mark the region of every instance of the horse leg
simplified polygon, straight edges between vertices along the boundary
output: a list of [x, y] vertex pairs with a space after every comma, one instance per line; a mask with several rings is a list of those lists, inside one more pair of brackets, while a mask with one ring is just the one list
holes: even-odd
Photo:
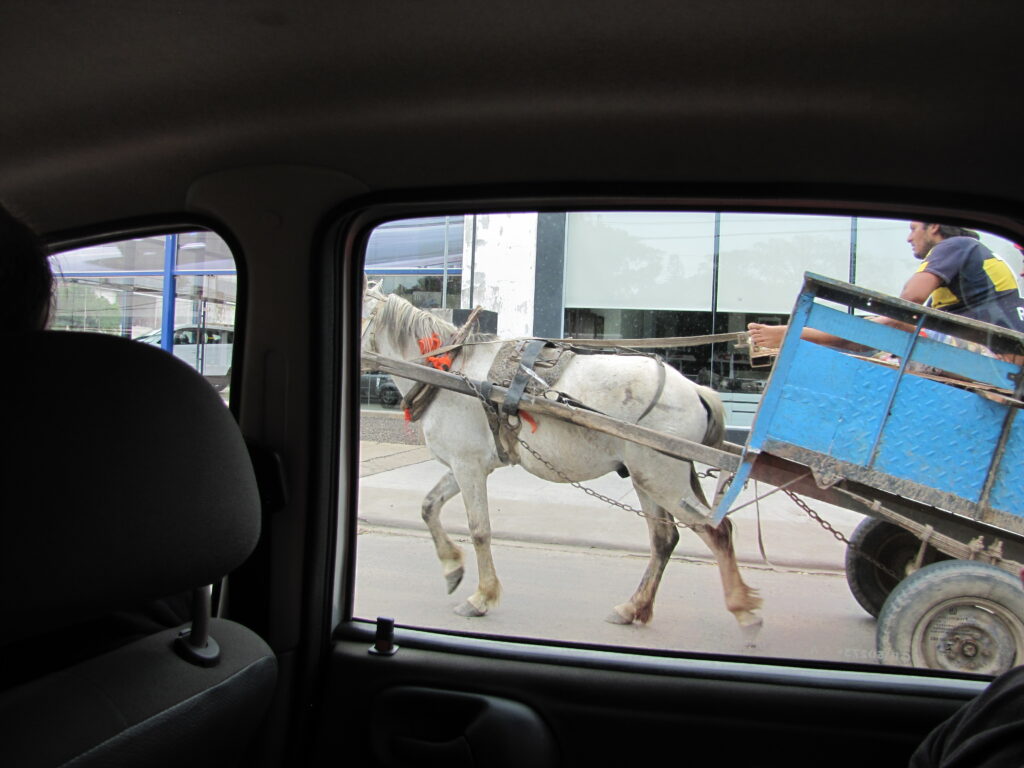
[[[739, 570], [733, 544], [733, 526], [731, 520], [725, 518], [717, 527], [701, 524], [690, 526], [712, 551], [719, 569], [727, 609], [732, 612], [741, 628], [749, 632], [751, 643], [762, 623], [762, 618], [753, 612], [761, 607], [762, 601], [756, 590], [744, 582]], [[695, 472], [691, 467], [690, 494], [685, 494], [681, 503], [684, 508], [690, 506], [705, 516], [709, 510], [706, 498]]]
[[447, 534], [440, 522], [440, 512], [445, 503], [458, 494], [460, 490], [452, 472], [448, 471], [425, 497], [421, 511], [422, 517], [432, 537], [438, 557], [442, 564], [443, 573], [446, 583], [447, 593], [451, 594], [461, 582], [464, 572], [462, 551]]
[[478, 566], [478, 589], [462, 604], [454, 610], [459, 615], [469, 617], [477, 617], [485, 615], [492, 606], [496, 605], [500, 597], [501, 587], [497, 577], [491, 549], [491, 531], [489, 517], [486, 483], [487, 473], [480, 471], [464, 470], [455, 472], [455, 478], [462, 493], [467, 514], [468, 524]]
[[761, 626], [762, 618], [754, 612], [761, 607], [762, 601], [757, 592], [743, 581], [739, 571], [732, 540], [732, 523], [727, 517], [716, 527], [705, 525], [693, 525], [693, 530], [707, 545], [714, 555], [718, 565], [727, 609], [731, 611], [742, 629], [755, 629]]
[[646, 569], [636, 590], [628, 602], [615, 606], [612, 611], [605, 619], [611, 623], [629, 624], [635, 621], [646, 624], [650, 621], [653, 615], [653, 603], [666, 565], [679, 539], [679, 533], [670, 514], [637, 487], [638, 497], [648, 526], [650, 543], [650, 558]]

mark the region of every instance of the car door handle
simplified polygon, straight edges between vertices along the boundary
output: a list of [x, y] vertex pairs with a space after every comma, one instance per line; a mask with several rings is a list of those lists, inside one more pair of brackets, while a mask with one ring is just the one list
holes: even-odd
[[372, 715], [372, 744], [375, 757], [381, 765], [396, 768], [437, 765], [452, 768], [483, 766], [544, 768], [558, 764], [558, 750], [551, 730], [536, 711], [519, 702], [492, 696], [409, 686], [386, 689], [374, 699]]

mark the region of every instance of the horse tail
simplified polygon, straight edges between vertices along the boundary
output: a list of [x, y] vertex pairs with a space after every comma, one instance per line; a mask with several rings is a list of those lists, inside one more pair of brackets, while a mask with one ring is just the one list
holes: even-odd
[[708, 421], [702, 444], [712, 447], [718, 447], [723, 443], [725, 435], [725, 412], [724, 405], [718, 393], [709, 387], [701, 385], [697, 385], [698, 394], [707, 413]]

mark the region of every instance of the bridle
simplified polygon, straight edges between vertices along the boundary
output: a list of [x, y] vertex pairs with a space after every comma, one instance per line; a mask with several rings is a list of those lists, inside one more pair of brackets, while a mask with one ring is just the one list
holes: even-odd
[[375, 321], [380, 310], [386, 303], [387, 297], [375, 292], [367, 292], [367, 296], [375, 301], [374, 307], [362, 318], [361, 339], [361, 349], [364, 351], [371, 351], [376, 352], [377, 348], [375, 343], [376, 325]]

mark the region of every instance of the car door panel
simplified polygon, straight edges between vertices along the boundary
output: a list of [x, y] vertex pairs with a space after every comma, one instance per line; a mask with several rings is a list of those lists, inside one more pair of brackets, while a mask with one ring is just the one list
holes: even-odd
[[[333, 647], [319, 720], [318, 765], [328, 765], [341, 752], [357, 755], [361, 765], [385, 766], [429, 763], [444, 754], [448, 765], [504, 764], [467, 761], [471, 716], [495, 702], [487, 713], [487, 733], [500, 744], [514, 731], [513, 745], [548, 755], [548, 733], [556, 765], [625, 764], [642, 756], [701, 754], [709, 749], [728, 765], [818, 765], [830, 763], [904, 766], [915, 747], [935, 725], [950, 715], [977, 689], [973, 685], [922, 677], [899, 676], [887, 684], [877, 674], [763, 668], [758, 675], [751, 664], [701, 663], [597, 652], [558, 652], [506, 643], [496, 644], [492, 655], [481, 641], [473, 654], [458, 640], [446, 651], [439, 644], [398, 636], [399, 650], [392, 656], [371, 655], [372, 637], [338, 640]], [[421, 750], [397, 754], [393, 741], [419, 733]], [[545, 765], [525, 759], [520, 765]]]

